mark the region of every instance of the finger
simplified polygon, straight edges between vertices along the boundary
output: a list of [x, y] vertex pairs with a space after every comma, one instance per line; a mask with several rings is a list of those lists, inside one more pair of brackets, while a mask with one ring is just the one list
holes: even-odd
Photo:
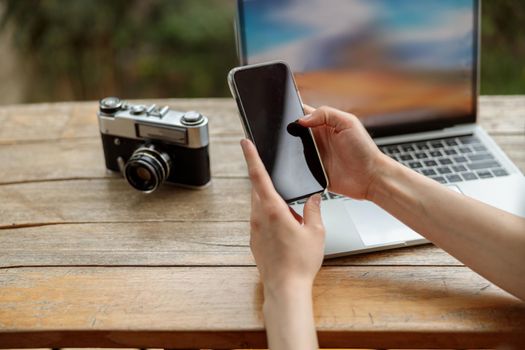
[[253, 227], [253, 223], [258, 221], [258, 215], [260, 215], [260, 200], [257, 194], [253, 188], [252, 187], [251, 194], [251, 203], [250, 222]]
[[303, 104], [303, 109], [306, 114], [310, 114], [314, 112], [315, 110], [315, 108], [309, 105], [305, 104]]
[[254, 209], [258, 209], [260, 206], [260, 200], [257, 194], [253, 188], [252, 186], [251, 195], [251, 204], [252, 212], [254, 212]]
[[254, 189], [257, 193], [260, 199], [264, 201], [278, 196], [267, 172], [263, 164], [253, 143], [248, 139], [241, 140], [241, 145], [248, 168], [248, 173]]
[[303, 218], [305, 226], [314, 228], [319, 229], [323, 229], [323, 225], [320, 208], [321, 197], [320, 194], [315, 194], [308, 199], [304, 207], [303, 212]]
[[355, 116], [345, 112], [329, 107], [322, 107], [317, 109], [310, 114], [298, 120], [300, 125], [307, 127], [313, 127], [326, 125], [335, 128], [337, 132], [343, 130], [352, 126], [355, 121]]
[[301, 224], [303, 222], [303, 218], [291, 207], [289, 207], [289, 209], [291, 213], [298, 223]]

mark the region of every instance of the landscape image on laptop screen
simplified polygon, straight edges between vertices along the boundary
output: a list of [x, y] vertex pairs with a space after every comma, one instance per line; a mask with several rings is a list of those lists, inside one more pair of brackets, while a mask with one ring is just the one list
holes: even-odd
[[474, 0], [282, 0], [244, 0], [240, 7], [241, 13], [243, 54], [246, 62], [250, 64], [274, 60], [285, 60], [294, 72], [303, 101], [314, 106], [330, 105], [358, 115], [367, 127], [398, 125], [408, 123], [465, 117], [474, 114], [475, 55]]

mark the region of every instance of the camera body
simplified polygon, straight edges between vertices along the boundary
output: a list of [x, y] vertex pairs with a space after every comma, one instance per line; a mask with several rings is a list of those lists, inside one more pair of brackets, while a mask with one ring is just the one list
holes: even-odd
[[99, 104], [98, 118], [106, 166], [109, 170], [121, 172], [131, 186], [146, 193], [153, 192], [165, 181], [186, 187], [195, 188], [201, 188], [207, 185], [211, 179], [210, 171], [209, 148], [208, 119], [195, 111], [183, 112], [171, 110], [167, 106], [159, 108], [155, 105], [130, 104], [115, 97], [108, 97], [101, 100]]

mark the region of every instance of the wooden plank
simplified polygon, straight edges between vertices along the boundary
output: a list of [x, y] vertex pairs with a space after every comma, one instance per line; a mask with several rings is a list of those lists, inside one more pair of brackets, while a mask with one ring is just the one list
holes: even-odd
[[79, 180], [26, 183], [0, 186], [0, 228], [29, 225], [34, 226], [61, 223], [129, 222], [134, 223], [142, 222], [199, 221], [245, 221], [249, 219], [250, 202], [249, 198], [250, 184], [248, 179], [214, 179], [207, 188], [200, 190], [193, 190], [172, 186], [164, 186], [154, 193], [147, 195], [132, 189], [120, 178], [107, 179]]
[[[7, 269], [0, 271], [0, 347], [111, 347], [212, 348], [265, 347], [262, 314], [262, 292], [256, 267], [198, 268], [45, 268], [45, 275], [40, 268]], [[465, 267], [324, 267], [317, 277], [313, 293], [316, 322], [321, 347], [348, 347], [399, 348], [407, 347], [480, 348], [494, 347], [504, 342], [513, 342], [524, 347], [525, 304], [502, 291]]]
[[[49, 141], [30, 143], [19, 143], [3, 145], [0, 148], [0, 185], [20, 182], [54, 180], [75, 179], [116, 178], [120, 175], [106, 171], [100, 138], [89, 138], [62, 139], [55, 141]], [[214, 136], [211, 141], [210, 148], [210, 159], [213, 176], [222, 177], [247, 177], [247, 171], [239, 143], [241, 136]]]
[[525, 135], [501, 135], [492, 135], [493, 138], [500, 147], [516, 166], [525, 174]]
[[479, 100], [479, 118], [478, 122], [490, 133], [508, 133], [512, 134], [525, 135], [525, 96], [521, 95], [511, 96], [481, 96]]
[[[255, 265], [249, 247], [249, 222], [157, 222], [155, 223], [101, 223], [53, 225], [0, 230], [0, 268], [24, 266], [217, 266], [238, 266]], [[362, 265], [445, 266], [461, 266], [461, 263], [439, 248], [429, 244], [418, 247], [410, 247], [327, 260], [324, 265], [351, 266]]]
[[[52, 140], [66, 138], [89, 137], [98, 137], [98, 129], [96, 117], [97, 102], [69, 102], [71, 103], [37, 104], [3, 106], [0, 110], [0, 144], [12, 143], [21, 141]], [[479, 101], [480, 115], [480, 123], [488, 132], [500, 133], [523, 134], [525, 127], [525, 96], [482, 96]], [[160, 105], [166, 104], [177, 110], [197, 110], [210, 118], [210, 134], [231, 134], [242, 135], [242, 129], [238, 117], [238, 113], [234, 101], [228, 98], [213, 98], [209, 99], [183, 99], [145, 100], [144, 103], [156, 103]]]
[[[90, 138], [63, 139], [51, 142], [19, 143], [4, 145], [0, 146], [0, 184], [33, 181], [74, 179], [87, 179], [113, 177], [117, 175], [106, 172], [101, 143], [98, 137]], [[239, 144], [240, 136], [216, 135], [212, 137], [210, 148], [210, 156], [213, 177], [246, 177], [247, 171]], [[521, 170], [525, 173], [525, 135], [495, 135], [494, 139]]]
[[[22, 141], [51, 140], [70, 138], [99, 137], [99, 132], [96, 114], [98, 106], [97, 102], [70, 102], [72, 103], [34, 104], [3, 106], [0, 110], [0, 143], [10, 143]], [[237, 108], [231, 99], [167, 99], [161, 100], [136, 101], [134, 102], [156, 103], [160, 105], [168, 105], [172, 108], [181, 111], [196, 110], [209, 118], [210, 126], [210, 134], [242, 134], [242, 128], [238, 118]]]

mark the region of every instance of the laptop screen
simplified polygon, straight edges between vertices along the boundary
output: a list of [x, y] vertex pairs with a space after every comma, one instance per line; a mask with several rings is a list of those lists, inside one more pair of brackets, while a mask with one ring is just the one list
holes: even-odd
[[303, 102], [313, 106], [330, 105], [357, 115], [374, 136], [404, 133], [438, 128], [475, 121], [477, 92], [477, 52], [478, 2], [473, 0], [262, 0], [238, 0], [240, 49], [242, 64], [251, 64], [274, 60], [285, 60], [294, 72]]

